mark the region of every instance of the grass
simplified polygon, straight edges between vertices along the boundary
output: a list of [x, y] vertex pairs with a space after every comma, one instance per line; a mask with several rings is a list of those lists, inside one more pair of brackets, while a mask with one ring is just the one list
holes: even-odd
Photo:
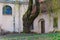
[[3, 36], [0, 37], [0, 40], [60, 40], [60, 33], [49, 33], [47, 34], [11, 34]]

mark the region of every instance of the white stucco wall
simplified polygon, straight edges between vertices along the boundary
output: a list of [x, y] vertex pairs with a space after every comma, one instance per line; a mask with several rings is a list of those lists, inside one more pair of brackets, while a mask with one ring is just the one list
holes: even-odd
[[[11, 31], [12, 33], [13, 29], [13, 18], [14, 8], [13, 10], [14, 6], [13, 4], [4, 3], [0, 3], [0, 25], [2, 28], [3, 29], [9, 31]], [[6, 5], [8, 5], [12, 7], [12, 15], [3, 15], [3, 7]]]
[[20, 8], [20, 29], [19, 29], [21, 33], [23, 30], [23, 16], [27, 10], [28, 9], [28, 5], [21, 5]]
[[[23, 31], [23, 22], [22, 18], [24, 14], [27, 10], [28, 5], [20, 5], [20, 9], [19, 10], [15, 8], [19, 8], [14, 4], [4, 3], [0, 3], [0, 24], [1, 28], [7, 31], [9, 31], [13, 32], [14, 30], [13, 20], [14, 20], [13, 18], [15, 14], [15, 30], [15, 31], [19, 32]], [[1, 8], [4, 8], [2, 7], [6, 5], [8, 5], [12, 7], [12, 15], [3, 15], [3, 11], [2, 13], [3, 9]], [[20, 12], [20, 16], [19, 14]]]
[[60, 9], [57, 13], [58, 21], [58, 25], [57, 30], [60, 31]]
[[44, 19], [45, 21], [45, 33], [47, 33], [51, 31], [53, 31], [53, 19], [52, 14], [49, 18], [49, 14], [45, 13], [41, 13], [41, 15], [40, 13], [36, 19], [35, 18], [33, 25], [34, 23], [34, 30], [32, 31], [39, 33], [41, 33], [41, 27], [37, 25], [40, 25], [38, 23], [40, 19]]

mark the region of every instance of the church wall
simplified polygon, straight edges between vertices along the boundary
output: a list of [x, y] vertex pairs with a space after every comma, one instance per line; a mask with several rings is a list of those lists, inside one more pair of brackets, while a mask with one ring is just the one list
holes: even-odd
[[[22, 20], [23, 16], [27, 10], [28, 6], [29, 5], [23, 5], [25, 4], [20, 5], [20, 9], [16, 9], [18, 5], [6, 3], [0, 3], [0, 25], [2, 29], [6, 31], [10, 31], [13, 32], [14, 31], [14, 27], [13, 22], [14, 24], [14, 18], [13, 18], [15, 14], [15, 31], [18, 32], [22, 32], [23, 30], [23, 18]], [[3, 15], [3, 9], [2, 8], [6, 5], [8, 5], [12, 7], [12, 15]], [[20, 14], [19, 15], [19, 13], [20, 13]]]
[[[13, 4], [4, 3], [0, 3], [0, 20], [1, 18], [0, 23], [1, 28], [5, 31], [11, 31], [12, 33], [13, 29], [13, 18], [14, 8], [13, 10], [14, 6]], [[6, 5], [8, 5], [12, 7], [12, 15], [3, 15], [3, 7]]]
[[38, 26], [38, 23], [40, 19], [44, 19], [45, 21], [45, 33], [47, 33], [53, 31], [53, 17], [51, 17], [53, 16], [49, 17], [49, 14], [42, 13], [44, 14], [39, 14], [37, 18], [35, 19], [33, 25], [34, 23], [34, 30], [32, 31], [39, 33], [41, 33], [41, 27]]
[[60, 31], [60, 12], [58, 12], [58, 31]]
[[27, 10], [28, 9], [28, 5], [21, 5], [20, 8], [20, 30], [19, 28], [20, 32], [23, 32], [23, 16]]
[[[56, 31], [60, 31], [60, 10], [58, 12], [54, 13], [53, 14], [53, 18], [56, 17], [58, 18], [57, 23], [58, 21], [58, 25], [55, 29]], [[52, 25], [52, 24], [51, 23], [51, 25]]]

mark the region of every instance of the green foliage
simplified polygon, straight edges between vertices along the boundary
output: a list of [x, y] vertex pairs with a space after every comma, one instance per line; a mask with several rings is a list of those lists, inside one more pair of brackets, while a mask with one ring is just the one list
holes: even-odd
[[47, 8], [49, 12], [53, 11], [54, 13], [59, 11], [57, 10], [60, 10], [60, 0], [46, 0]]
[[60, 33], [48, 33], [46, 34], [20, 34], [22, 35], [18, 34], [11, 34], [6, 36], [2, 36], [0, 39], [1, 40], [60, 40]]
[[54, 18], [53, 22], [54, 20], [53, 27], [58, 27], [58, 18], [56, 18], [58, 17]]
[[53, 4], [52, 2], [53, 6], [52, 4], [53, 8], [53, 11], [56, 12], [59, 10], [60, 10], [60, 0], [52, 0]]

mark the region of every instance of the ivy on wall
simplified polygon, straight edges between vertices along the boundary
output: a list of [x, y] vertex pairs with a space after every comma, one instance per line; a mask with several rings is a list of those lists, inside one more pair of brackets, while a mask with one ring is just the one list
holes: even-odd
[[55, 13], [56, 11], [57, 13], [59, 9], [60, 11], [60, 0], [46, 0], [47, 8], [50, 13], [51, 11]]
[[58, 18], [56, 17], [52, 20], [54, 21], [53, 26], [54, 27], [58, 27]]
[[48, 12], [49, 14], [50, 12], [54, 13], [55, 17], [53, 19], [53, 27], [56, 28], [58, 27], [58, 12], [60, 15], [59, 9], [60, 11], [60, 0], [46, 0], [46, 1]]

